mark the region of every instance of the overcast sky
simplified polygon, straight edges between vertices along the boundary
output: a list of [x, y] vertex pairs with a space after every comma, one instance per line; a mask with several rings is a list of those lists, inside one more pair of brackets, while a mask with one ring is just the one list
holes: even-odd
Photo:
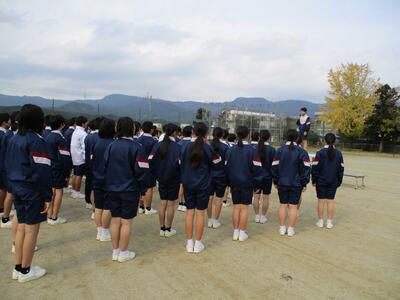
[[241, 96], [260, 96], [271, 100], [304, 99], [316, 102], [323, 101], [328, 88], [326, 75], [329, 69], [346, 62], [369, 63], [376, 76], [383, 82], [396, 86], [400, 85], [400, 49], [399, 22], [400, 1], [327, 1], [323, 0], [307, 1], [206, 0], [198, 1], [183, 0], [135, 1], [81, 1], [35, 1], [0, 1], [0, 93], [16, 95], [37, 95], [45, 97], [62, 99], [99, 98], [112, 93], [121, 93], [140, 96], [150, 93], [153, 97], [174, 100], [191, 100], [210, 101], [229, 100]]

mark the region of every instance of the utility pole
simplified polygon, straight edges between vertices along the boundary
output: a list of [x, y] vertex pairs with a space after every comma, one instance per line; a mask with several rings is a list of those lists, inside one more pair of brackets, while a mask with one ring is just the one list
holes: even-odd
[[52, 104], [52, 111], [54, 115], [55, 109], [55, 101], [53, 97]]
[[100, 116], [100, 104], [98, 104], [97, 107], [97, 115]]

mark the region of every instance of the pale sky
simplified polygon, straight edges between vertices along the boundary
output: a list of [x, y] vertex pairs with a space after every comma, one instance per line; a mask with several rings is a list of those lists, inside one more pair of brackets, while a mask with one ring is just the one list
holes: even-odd
[[225, 101], [241, 96], [254, 97], [264, 97], [270, 100], [299, 99], [322, 102], [327, 93], [327, 72], [341, 63], [351, 62], [368, 63], [381, 82], [396, 86], [400, 86], [400, 51], [399, 22], [400, 1], [383, 1], [317, 0], [313, 1], [219, 0], [100, 1], [75, 1], [33, 1], [0, 1], [0, 93], [15, 95], [34, 95], [59, 99], [98, 98], [114, 93], [143, 96], [149, 93], [156, 98], [176, 100]]

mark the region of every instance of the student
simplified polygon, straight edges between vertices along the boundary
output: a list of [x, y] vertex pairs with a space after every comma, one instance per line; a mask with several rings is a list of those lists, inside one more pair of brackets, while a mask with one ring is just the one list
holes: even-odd
[[[303, 141], [302, 137], [299, 135], [296, 141], [297, 144], [302, 151], [305, 152], [306, 155], [308, 155], [308, 152], [302, 148], [302, 145], [301, 147]], [[302, 192], [302, 195], [300, 197], [299, 202], [297, 206], [298, 208], [297, 215], [299, 218], [300, 214], [300, 209], [303, 197], [303, 193], [305, 192]]]
[[[278, 190], [280, 202], [279, 215], [280, 225], [279, 234], [284, 235], [293, 236], [295, 233], [294, 227], [297, 220], [297, 208], [301, 195], [302, 191], [306, 191], [306, 187], [310, 179], [310, 163], [308, 154], [301, 149], [295, 142], [298, 136], [298, 132], [295, 130], [288, 130], [287, 135], [287, 142], [277, 151], [272, 164], [272, 169], [273, 181]], [[286, 227], [287, 211], [288, 207], [290, 211], [288, 221], [288, 227]]]
[[5, 158], [6, 163], [7, 177], [13, 193], [18, 225], [15, 243], [16, 264], [11, 277], [21, 282], [25, 282], [40, 278], [46, 274], [46, 270], [35, 266], [31, 266], [40, 225], [40, 223], [46, 220], [46, 216], [52, 196], [51, 179], [51, 162], [47, 144], [39, 134], [43, 132], [44, 116], [42, 109], [36, 105], [26, 104], [22, 108], [18, 116], [18, 133], [10, 140]]
[[[215, 127], [213, 131], [213, 139], [211, 145], [213, 150], [213, 154], [212, 159], [214, 166], [211, 172], [212, 181], [211, 186], [211, 190], [207, 212], [208, 218], [208, 228], [212, 228], [216, 229], [220, 227], [221, 223], [219, 219], [222, 207], [222, 198], [224, 197], [225, 191], [227, 187], [227, 181], [225, 169], [225, 161], [226, 153], [229, 148], [230, 147], [221, 141], [224, 131], [221, 127]], [[212, 207], [214, 198], [215, 199], [215, 203], [214, 218]]]
[[[193, 131], [193, 127], [189, 125], [187, 126], [185, 126], [182, 130], [182, 138], [178, 143], [182, 148], [184, 144], [192, 142], [191, 141]], [[185, 212], [187, 211], [186, 204], [185, 205], [184, 195], [183, 186], [184, 185], [180, 184], [179, 194], [178, 199], [179, 200], [178, 205], [178, 211]]]
[[72, 135], [71, 140], [71, 144], [70, 151], [72, 159], [74, 171], [74, 177], [72, 182], [73, 190], [72, 194], [72, 198], [77, 198], [84, 199], [85, 195], [80, 192], [82, 180], [82, 178], [85, 174], [86, 170], [85, 157], [85, 146], [84, 142], [86, 135], [87, 137], [86, 129], [88, 121], [86, 117], [80, 116], [76, 118], [76, 127]]
[[174, 124], [168, 123], [165, 128], [165, 135], [163, 141], [155, 144], [149, 156], [150, 169], [159, 184], [160, 204], [159, 212], [160, 230], [160, 236], [170, 237], [176, 235], [176, 230], [172, 228], [175, 209], [175, 202], [178, 198], [180, 182], [179, 157], [181, 148], [175, 140], [178, 127]]
[[84, 206], [88, 209], [92, 209], [93, 213], [92, 214], [92, 220], [94, 217], [94, 210], [95, 206], [94, 206], [93, 183], [93, 177], [92, 164], [91, 160], [93, 152], [93, 148], [99, 138], [98, 131], [100, 123], [103, 119], [101, 116], [92, 120], [88, 124], [88, 128], [89, 134], [87, 134], [84, 140], [85, 156], [85, 165], [86, 165], [85, 169], [86, 173], [85, 172], [86, 177], [85, 186], [85, 199], [86, 205]]
[[[212, 149], [206, 142], [208, 128], [204, 123], [200, 122], [194, 125], [193, 132], [194, 136], [191, 142], [183, 145], [180, 156], [181, 168], [181, 178], [183, 186], [186, 205], [187, 209], [186, 216], [186, 235], [187, 239], [186, 248], [187, 252], [192, 253], [199, 253], [203, 251], [205, 247], [201, 240], [204, 230], [204, 210], [208, 207], [209, 194], [211, 183]], [[195, 241], [193, 244], [193, 227], [195, 227]], [[194, 226], [194, 219], [196, 216], [196, 221]]]
[[45, 126], [44, 130], [42, 132], [42, 134], [41, 132], [43, 138], [46, 138], [47, 136], [51, 131], [50, 120], [52, 116], [50, 115], [46, 115], [45, 118], [45, 123], [44, 121]]
[[228, 151], [226, 155], [226, 171], [228, 175], [228, 179], [230, 183], [232, 196], [233, 206], [232, 218], [233, 224], [233, 241], [246, 241], [248, 237], [246, 230], [248, 219], [248, 206], [252, 204], [253, 192], [256, 187], [261, 185], [262, 175], [262, 165], [256, 149], [247, 142], [249, 135], [249, 129], [245, 126], [239, 126], [236, 131], [238, 141], [237, 145], [233, 145]]
[[112, 261], [124, 262], [135, 258], [135, 252], [128, 251], [128, 247], [131, 231], [132, 219], [137, 215], [139, 200], [141, 193], [145, 188], [146, 179], [149, 168], [147, 158], [142, 147], [133, 138], [135, 132], [134, 123], [132, 119], [128, 117], [123, 117], [118, 120], [116, 134], [117, 139], [110, 144], [106, 150], [105, 155], [105, 184], [108, 195], [112, 219], [110, 229], [113, 250], [112, 257]]
[[309, 116], [307, 114], [307, 108], [303, 106], [300, 110], [299, 114], [299, 118], [297, 121], [298, 130], [299, 134], [302, 139], [303, 143], [303, 147], [306, 151], [308, 147], [308, 134], [310, 130], [311, 125], [311, 121]]
[[51, 204], [49, 208], [47, 221], [49, 225], [55, 225], [67, 223], [67, 220], [59, 215], [60, 208], [62, 203], [63, 191], [68, 174], [68, 170], [70, 157], [70, 152], [65, 138], [61, 133], [65, 123], [65, 119], [60, 115], [56, 115], [50, 117], [49, 123], [51, 130], [44, 139], [46, 142], [49, 148], [51, 159], [51, 170], [52, 180], [53, 196], [51, 200]]
[[260, 137], [260, 133], [257, 131], [253, 131], [251, 135], [251, 145], [258, 145], [259, 139]]
[[237, 137], [236, 134], [232, 133], [229, 133], [228, 137], [227, 138], [228, 145], [231, 147], [234, 145]]
[[[157, 142], [152, 136], [153, 127], [153, 123], [149, 121], [144, 121], [142, 127], [143, 133], [137, 140], [143, 147], [147, 157], [149, 156], [154, 146]], [[152, 206], [153, 194], [153, 190], [156, 185], [156, 180], [151, 174], [148, 178], [147, 186], [147, 190], [144, 196], [144, 205], [139, 209], [144, 210], [145, 215], [152, 215], [157, 213], [157, 210], [153, 209]]]
[[115, 134], [115, 121], [108, 119], [103, 119], [100, 123], [98, 132], [99, 138], [95, 144], [92, 151], [92, 160], [91, 160], [93, 176], [93, 187], [95, 210], [94, 218], [97, 229], [97, 234], [96, 239], [102, 242], [111, 241], [111, 237], [109, 232], [109, 228], [111, 219], [109, 196], [106, 191], [105, 182], [105, 152], [109, 145], [113, 142]]
[[[70, 150], [71, 144], [72, 135], [75, 129], [76, 118], [72, 118], [68, 120], [67, 119], [65, 126], [63, 134], [67, 142], [67, 144]], [[66, 183], [66, 185], [64, 191], [68, 193], [70, 193], [73, 191], [72, 186], [69, 186], [69, 183], [73, 167], [72, 159], [70, 156], [69, 166], [68, 177]]]
[[271, 193], [272, 181], [272, 170], [271, 172], [273, 158], [275, 157], [275, 149], [269, 145], [268, 141], [270, 138], [270, 132], [267, 130], [261, 130], [259, 136], [259, 141], [256, 147], [260, 159], [262, 164], [262, 168], [263, 176], [261, 186], [258, 187], [258, 193], [254, 193], [253, 206], [255, 213], [255, 222], [263, 224], [267, 222], [266, 214], [268, 210], [269, 206], [269, 198]]
[[[5, 151], [2, 140], [7, 136], [7, 134], [11, 125], [11, 121], [10, 116], [8, 113], [0, 113], [0, 173], [0, 211], [1, 217], [3, 217], [4, 209], [4, 203], [6, 196], [7, 191], [6, 186], [6, 178], [2, 176], [3, 174], [1, 171], [2, 170], [4, 169]], [[7, 221], [6, 219], [3, 225], [3, 220], [2, 218], [1, 224], [1, 228], [11, 227], [11, 223], [9, 219], [9, 217]]]
[[313, 186], [316, 186], [316, 190], [318, 201], [318, 217], [319, 219], [316, 225], [321, 228], [324, 226], [324, 221], [323, 217], [324, 213], [324, 204], [327, 203], [327, 218], [326, 227], [329, 229], [333, 228], [334, 200], [337, 188], [341, 186], [344, 172], [344, 165], [342, 153], [334, 147], [334, 145], [336, 138], [333, 133], [326, 133], [325, 138], [326, 146], [317, 152], [312, 164], [312, 180]]
[[[228, 185], [225, 190], [225, 192], [223, 198], [223, 207], [227, 207], [231, 205], [230, 204], [228, 201], [228, 197], [230, 193], [230, 189]], [[229, 134], [229, 130], [228, 129], [224, 129], [224, 132], [223, 137], [221, 141], [223, 143], [230, 147], [230, 146], [227, 139], [228, 139]]]

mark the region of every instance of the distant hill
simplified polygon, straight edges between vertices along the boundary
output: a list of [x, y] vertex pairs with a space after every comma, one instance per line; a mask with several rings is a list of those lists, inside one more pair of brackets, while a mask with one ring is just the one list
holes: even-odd
[[[152, 99], [151, 104], [146, 98], [119, 94], [112, 94], [101, 99], [81, 100], [54, 100], [54, 110], [69, 115], [85, 114], [83, 115], [93, 116], [98, 114], [120, 116], [127, 115], [141, 120], [150, 119], [154, 119], [187, 123], [192, 121], [198, 108], [204, 108], [216, 114], [223, 109], [245, 109], [253, 111], [268, 112], [273, 112], [279, 115], [286, 116], [296, 116], [300, 107], [308, 107], [309, 115], [313, 116], [316, 111], [319, 111], [320, 104], [318, 104], [303, 100], [287, 100], [274, 102], [263, 98], [252, 98], [240, 97], [228, 102], [221, 102], [207, 103], [196, 101], [171, 101], [160, 99]], [[35, 96], [13, 96], [0, 94], [0, 107], [15, 107], [30, 103], [40, 106], [47, 111], [51, 110], [53, 106], [53, 100]]]

